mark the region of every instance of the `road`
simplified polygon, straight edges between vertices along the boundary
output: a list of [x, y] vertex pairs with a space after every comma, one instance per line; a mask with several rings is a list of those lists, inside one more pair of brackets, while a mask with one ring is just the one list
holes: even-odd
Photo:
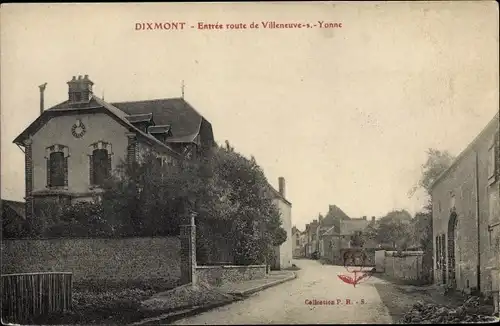
[[[415, 300], [403, 296], [395, 290], [391, 284], [372, 276], [365, 282], [354, 286], [343, 282], [336, 276], [340, 274], [349, 274], [343, 266], [337, 266], [323, 265], [316, 261], [306, 260], [298, 260], [293, 262], [302, 269], [297, 272], [298, 277], [294, 280], [284, 283], [257, 293], [247, 299], [194, 316], [173, 322], [177, 325], [200, 324], [210, 325], [217, 324], [319, 324], [323, 323], [332, 324], [363, 323], [395, 323], [405, 308], [395, 309], [400, 302], [409, 305]], [[307, 304], [314, 300], [329, 300], [331, 304], [321, 305]]]

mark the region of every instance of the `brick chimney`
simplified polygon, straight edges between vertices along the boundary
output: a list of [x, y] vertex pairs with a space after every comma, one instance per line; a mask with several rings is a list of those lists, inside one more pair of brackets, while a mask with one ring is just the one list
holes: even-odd
[[92, 89], [93, 83], [86, 74], [83, 78], [80, 74], [77, 79], [75, 75], [68, 83], [67, 81], [68, 87], [68, 98], [70, 103], [82, 103], [89, 102], [90, 98], [92, 94]]
[[47, 83], [45, 83], [39, 86], [40, 92], [40, 116], [43, 112], [44, 110], [44, 93]]
[[367, 216], [363, 216], [362, 218], [363, 220], [367, 220]]
[[283, 198], [287, 198], [286, 197], [285, 180], [284, 177], [279, 177], [278, 182], [279, 180], [279, 192]]
[[375, 222], [375, 216], [372, 216], [371, 219], [372, 222]]

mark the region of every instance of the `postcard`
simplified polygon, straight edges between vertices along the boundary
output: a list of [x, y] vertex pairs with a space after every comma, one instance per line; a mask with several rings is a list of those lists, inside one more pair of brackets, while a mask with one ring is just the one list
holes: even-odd
[[495, 1], [293, 2], [145, 3], [4, 3], [0, 10], [1, 82], [2, 323], [10, 324], [119, 325], [178, 324], [364, 324], [497, 322], [500, 306], [500, 202], [499, 7]]

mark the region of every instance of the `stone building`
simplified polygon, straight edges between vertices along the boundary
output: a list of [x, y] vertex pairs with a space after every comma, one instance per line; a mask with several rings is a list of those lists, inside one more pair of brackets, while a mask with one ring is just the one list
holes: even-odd
[[274, 195], [274, 202], [281, 214], [282, 228], [286, 231], [287, 235], [286, 241], [274, 250], [275, 255], [274, 260], [271, 265], [271, 268], [276, 270], [291, 267], [293, 255], [293, 246], [291, 210], [292, 205], [286, 198], [286, 187], [284, 177], [279, 177], [279, 189], [277, 192], [272, 186], [271, 189]]
[[145, 152], [151, 151], [157, 156], [160, 164], [173, 164], [182, 157], [196, 155], [214, 144], [212, 125], [182, 98], [175, 98], [127, 102], [109, 103], [95, 96], [92, 91], [93, 83], [86, 75], [72, 78], [68, 83], [68, 97], [58, 104], [44, 111], [44, 96], [45, 85], [40, 85], [40, 116], [27, 127], [14, 141], [25, 152], [25, 187], [26, 215], [28, 219], [41, 214], [41, 207], [47, 204], [58, 206], [62, 203], [72, 203], [83, 200], [88, 201], [99, 196], [103, 182], [122, 161], [129, 163], [141, 158]]
[[480, 133], [455, 160], [449, 169], [443, 172], [433, 183], [431, 193], [432, 197], [434, 265], [434, 282], [446, 285], [454, 289], [466, 292], [477, 290], [484, 295], [489, 295], [494, 287], [495, 280], [493, 276], [498, 266], [499, 242], [498, 230], [499, 212], [498, 193], [499, 163], [497, 159], [499, 118], [497, 114]]

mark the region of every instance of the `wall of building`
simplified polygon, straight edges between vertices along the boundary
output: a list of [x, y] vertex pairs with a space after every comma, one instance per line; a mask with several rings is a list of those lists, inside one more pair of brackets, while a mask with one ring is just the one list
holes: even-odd
[[293, 254], [292, 247], [293, 238], [292, 235], [291, 207], [289, 204], [278, 198], [274, 199], [274, 201], [281, 213], [281, 218], [283, 223], [282, 226], [287, 233], [287, 238], [285, 242], [279, 246], [280, 268], [286, 268], [291, 267]]
[[73, 272], [73, 281], [86, 280], [128, 280], [165, 279], [171, 281], [174, 285], [180, 277], [180, 243], [177, 237], [147, 237], [142, 238], [134, 238], [112, 239], [108, 238], [94, 239], [83, 238], [75, 239], [14, 240], [2, 240], [2, 274], [40, 272]]
[[224, 265], [220, 266], [196, 266], [196, 277], [198, 282], [209, 283], [207, 284], [219, 286], [226, 283], [239, 282], [249, 280], [266, 278], [266, 265], [249, 265], [245, 266]]
[[[480, 246], [481, 274], [481, 293], [489, 293], [491, 289], [491, 275], [490, 270], [493, 266], [494, 247], [487, 229], [491, 219], [490, 214], [490, 195], [494, 192], [498, 192], [498, 187], [491, 187], [488, 182], [488, 151], [496, 128], [494, 124], [491, 128], [487, 129], [476, 142], [475, 148], [478, 154], [478, 166], [479, 194], [476, 188], [476, 153], [473, 149], [466, 152], [458, 163], [452, 167], [447, 175], [436, 184], [432, 192], [433, 206], [434, 282], [443, 284], [443, 271], [446, 272], [446, 279], [449, 279], [446, 267], [448, 260], [448, 225], [452, 208], [451, 193], [455, 196], [455, 209], [457, 216], [457, 223], [455, 237], [455, 257], [456, 285], [457, 289], [467, 291], [477, 286], [478, 243], [477, 212], [477, 205], [479, 205], [480, 232]], [[445, 235], [445, 265], [437, 269], [436, 254], [436, 237], [440, 235]]]
[[[94, 114], [67, 116], [61, 116], [55, 117], [50, 120], [39, 130], [34, 134], [32, 140], [33, 156], [33, 191], [45, 190], [47, 185], [46, 148], [56, 144], [60, 144], [68, 147], [69, 151], [68, 164], [68, 190], [75, 192], [88, 192], [90, 184], [89, 169], [89, 146], [94, 143], [100, 141], [111, 142], [113, 154], [111, 159], [112, 169], [116, 168], [121, 159], [125, 160], [125, 156], [127, 152], [127, 145], [126, 128], [121, 125], [108, 115], [103, 113]], [[72, 134], [72, 127], [75, 123], [79, 118], [86, 127], [86, 133], [80, 138], [75, 138]]]

